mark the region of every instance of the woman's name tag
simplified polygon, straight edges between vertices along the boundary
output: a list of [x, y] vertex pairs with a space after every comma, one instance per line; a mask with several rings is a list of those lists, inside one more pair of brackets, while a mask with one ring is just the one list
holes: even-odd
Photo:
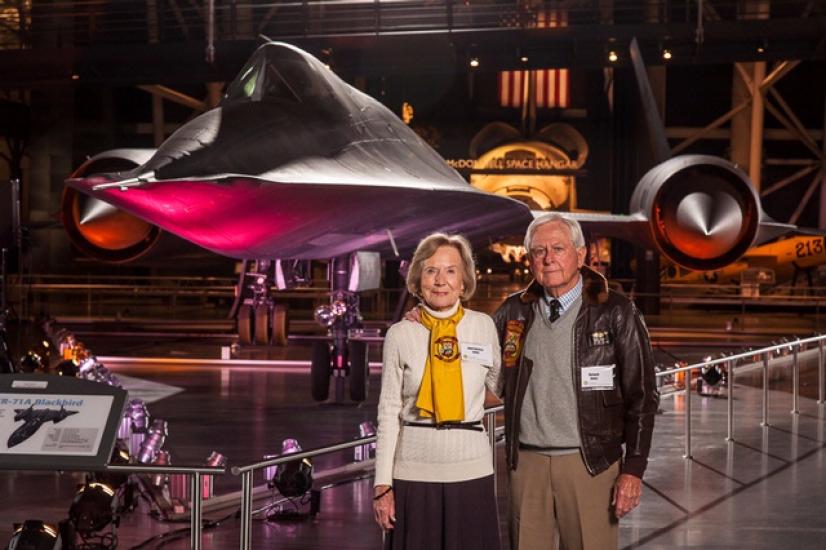
[[584, 390], [609, 390], [614, 388], [614, 373], [615, 365], [600, 365], [596, 366], [583, 367], [581, 370], [581, 388]]
[[460, 342], [461, 355], [463, 360], [473, 361], [489, 367], [493, 366], [492, 345], [488, 344], [462, 343]]

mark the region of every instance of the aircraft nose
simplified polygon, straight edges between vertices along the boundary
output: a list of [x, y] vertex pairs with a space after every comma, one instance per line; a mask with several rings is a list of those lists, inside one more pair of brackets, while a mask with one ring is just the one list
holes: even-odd
[[153, 226], [101, 200], [79, 193], [74, 193], [74, 201], [70, 204], [71, 210], [71, 221], [80, 235], [95, 246], [108, 250], [119, 250], [134, 246], [145, 241], [153, 230]]
[[79, 224], [84, 225], [105, 218], [119, 211], [116, 207], [105, 202], [91, 197], [86, 197], [80, 209], [80, 217]]
[[676, 209], [676, 224], [673, 237], [681, 243], [681, 248], [689, 250], [699, 258], [714, 258], [725, 254], [737, 244], [743, 221], [742, 209], [734, 197], [722, 191], [714, 192], [694, 192], [683, 197]]

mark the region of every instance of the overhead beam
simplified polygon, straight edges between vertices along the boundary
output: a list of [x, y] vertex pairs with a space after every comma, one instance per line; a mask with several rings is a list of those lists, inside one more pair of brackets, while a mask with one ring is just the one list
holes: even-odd
[[[677, 154], [696, 142], [703, 138], [730, 120], [736, 115], [751, 105], [753, 99], [748, 99], [735, 106], [729, 111], [698, 131], [695, 135], [689, 137], [672, 148], [673, 154]], [[787, 74], [801, 62], [796, 60], [794, 61], [782, 61], [762, 80], [758, 89], [760, 93], [769, 86], [771, 86]], [[743, 73], [744, 81], [751, 83], [751, 78]], [[752, 84], [751, 89], [752, 94], [757, 93]], [[740, 70], [745, 71], [741, 66]]]
[[781, 189], [807, 175], [813, 172], [819, 168], [819, 164], [811, 164], [794, 173], [787, 177], [780, 180], [769, 187], [762, 190], [760, 194], [763, 197]]
[[775, 88], [770, 88], [769, 91], [772, 96], [778, 103], [790, 121], [799, 137], [819, 158], [823, 159], [823, 154], [820, 150], [819, 152], [817, 143], [809, 137], [804, 126], [803, 125], [792, 109]]
[[205, 112], [208, 108], [207, 103], [162, 85], [139, 85], [138, 88], [152, 94], [187, 107], [200, 112]]
[[822, 178], [822, 172], [819, 172], [809, 186], [803, 197], [801, 198], [800, 203], [790, 218], [788, 223], [792, 224], [796, 224], [805, 207], [808, 205], [812, 195], [820, 186]]

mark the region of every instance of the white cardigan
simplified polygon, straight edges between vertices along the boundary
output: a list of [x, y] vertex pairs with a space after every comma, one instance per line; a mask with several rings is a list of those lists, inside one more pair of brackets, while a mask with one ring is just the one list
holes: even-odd
[[[392, 485], [392, 479], [432, 482], [454, 482], [475, 479], [493, 474], [491, 450], [486, 432], [462, 429], [448, 429], [440, 430], [424, 427], [404, 426], [403, 422], [432, 422], [432, 419], [420, 417], [416, 402], [423, 375], [429, 344], [429, 330], [419, 323], [404, 320], [390, 327], [384, 341], [381, 395], [379, 400], [375, 478], [375, 485]], [[485, 387], [499, 395], [501, 383], [500, 373], [501, 357], [497, 331], [491, 318], [485, 314], [465, 309], [463, 317], [457, 326], [457, 337], [461, 347], [466, 344], [477, 344], [490, 351], [490, 365], [484, 365], [479, 361], [462, 359], [462, 377], [465, 412], [464, 422], [483, 420]], [[454, 315], [459, 303], [450, 310], [442, 312], [428, 311], [436, 317], [444, 318]]]

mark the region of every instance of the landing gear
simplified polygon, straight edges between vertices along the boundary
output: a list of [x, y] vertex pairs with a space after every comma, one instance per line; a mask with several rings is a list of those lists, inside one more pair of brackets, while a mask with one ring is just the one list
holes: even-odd
[[253, 339], [253, 320], [252, 316], [253, 310], [252, 306], [245, 304], [240, 307], [236, 319], [239, 342], [243, 345], [248, 345], [252, 343]]
[[330, 347], [327, 342], [317, 342], [313, 344], [311, 368], [311, 392], [312, 398], [316, 401], [323, 401], [327, 400], [329, 393], [329, 379], [331, 371], [331, 358]]
[[368, 359], [368, 347], [366, 342], [360, 341], [351, 341], [349, 345], [350, 373], [350, 397], [353, 401], [360, 402], [365, 400], [368, 395], [369, 370]]
[[272, 304], [264, 302], [256, 305], [254, 309], [254, 340], [255, 344], [264, 346], [269, 343], [270, 330], [269, 329], [269, 313], [272, 308]]
[[[372, 277], [371, 273], [380, 273], [380, 262], [378, 256], [359, 253], [350, 257], [335, 257], [330, 263], [331, 300], [329, 305], [320, 306], [315, 313], [316, 321], [328, 328], [331, 344], [322, 344], [329, 355], [325, 355], [319, 343], [318, 348], [314, 347], [312, 368], [313, 398], [317, 400], [324, 400], [328, 395], [329, 377], [334, 376], [336, 402], [344, 401], [345, 380], [349, 377], [349, 395], [351, 400], [358, 402], [365, 401], [368, 393], [368, 346], [365, 341], [351, 340], [353, 332], [362, 330], [362, 320], [359, 310], [359, 298], [358, 291], [370, 288], [378, 288], [378, 277]], [[358, 273], [359, 281], [350, 280], [353, 273]]]
[[288, 307], [284, 304], [276, 304], [271, 292], [273, 287], [281, 290], [301, 285], [309, 280], [309, 262], [260, 260], [258, 261], [245, 261], [240, 275], [235, 302], [230, 314], [236, 318], [239, 343], [243, 345], [265, 345], [283, 346], [287, 344], [289, 331]]
[[286, 305], [276, 304], [273, 308], [271, 318], [271, 344], [277, 346], [285, 346], [287, 342], [289, 330], [289, 324], [288, 311]]

